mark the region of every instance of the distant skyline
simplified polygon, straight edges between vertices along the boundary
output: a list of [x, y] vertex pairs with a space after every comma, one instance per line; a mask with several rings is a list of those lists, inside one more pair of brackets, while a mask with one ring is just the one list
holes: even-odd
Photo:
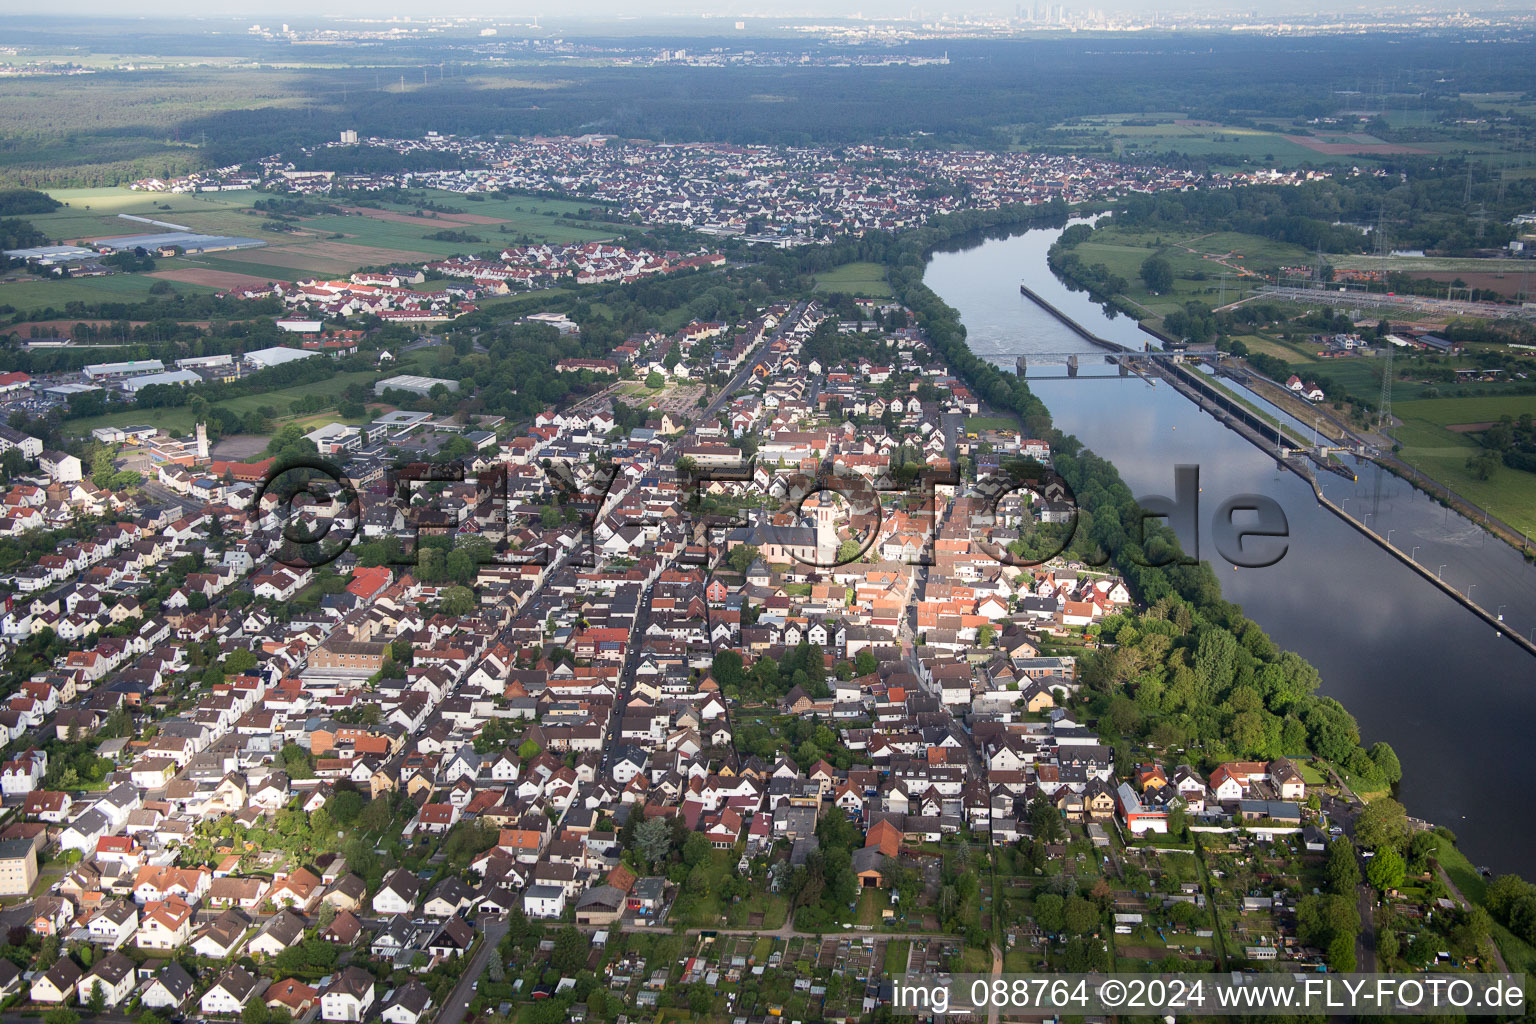
[[[680, 17], [713, 17], [725, 19], [914, 18], [923, 19], [1012, 16], [1021, 4], [991, 0], [934, 5], [902, 3], [895, 0], [795, 0], [783, 4], [733, 0], [669, 0], [664, 4], [637, 5], [619, 0], [563, 0], [559, 3], [533, 2], [504, 3], [497, 0], [449, 0], [428, 10], [405, 0], [334, 0], [320, 8], [300, 0], [273, 0], [244, 10], [235, 5], [217, 8], [216, 14], [202, 0], [156, 0], [135, 6], [131, 16], [114, 0], [81, 0], [69, 8], [71, 15], [153, 20], [158, 18], [241, 19], [264, 24], [281, 19], [474, 17], [516, 21], [534, 18], [555, 22], [614, 20], [617, 25], [650, 19]], [[1286, 0], [1249, 0], [1239, 3], [1203, 0], [1079, 0], [1061, 5], [1071, 12], [1095, 11], [1129, 15], [1192, 13], [1238, 17], [1254, 14], [1264, 17], [1292, 14], [1310, 17], [1320, 13], [1370, 12], [1378, 15], [1390, 12], [1520, 11], [1529, 8], [1518, 2], [1457, 3], [1450, 0], [1397, 4], [1293, 2]], [[49, 17], [46, 13], [30, 12], [22, 17]]]

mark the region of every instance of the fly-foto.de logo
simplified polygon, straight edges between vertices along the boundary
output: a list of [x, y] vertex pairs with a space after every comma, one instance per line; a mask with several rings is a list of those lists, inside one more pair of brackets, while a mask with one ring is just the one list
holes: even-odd
[[[388, 471], [371, 520], [402, 543], [395, 564], [417, 566], [423, 538], [477, 538], [472, 548], [483, 563], [595, 566], [607, 540], [622, 528], [678, 537], [685, 548], [682, 560], [707, 567], [738, 542], [773, 551], [779, 560], [825, 570], [871, 557], [917, 566], [935, 565], [935, 540], [960, 537], [1000, 564], [1028, 569], [1067, 555], [1097, 566], [1121, 558], [1150, 569], [1195, 564], [1202, 554], [1202, 495], [1199, 466], [1175, 466], [1173, 496], [1146, 495], [1119, 532], [1119, 550], [1082, 542], [1083, 511], [1069, 483], [1053, 469], [1028, 459], [1013, 460], [969, 483], [953, 467], [905, 466], [870, 476], [826, 460], [817, 470], [766, 470], [751, 459], [699, 463], [681, 458], [653, 481], [655, 491], [672, 495], [670, 508], [650, 500], [614, 516], [615, 502], [635, 486], [635, 478], [612, 463], [589, 464], [550, 460], [537, 467], [516, 467], [498, 464], [472, 472], [463, 462], [405, 464]], [[358, 489], [338, 465], [317, 457], [286, 461], [268, 472], [252, 500], [251, 510], [276, 562], [312, 569], [335, 560], [362, 535], [364, 510]], [[1245, 493], [1223, 499], [1210, 514], [1208, 534], [1221, 558], [1240, 568], [1264, 568], [1278, 563], [1289, 550], [1289, 525], [1283, 509], [1268, 496]]]

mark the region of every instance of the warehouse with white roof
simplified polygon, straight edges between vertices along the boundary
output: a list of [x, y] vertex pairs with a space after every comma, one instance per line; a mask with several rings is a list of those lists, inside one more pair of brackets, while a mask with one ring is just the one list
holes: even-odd
[[275, 346], [245, 353], [244, 359], [255, 370], [266, 369], [286, 363], [315, 356], [316, 352], [279, 346]]

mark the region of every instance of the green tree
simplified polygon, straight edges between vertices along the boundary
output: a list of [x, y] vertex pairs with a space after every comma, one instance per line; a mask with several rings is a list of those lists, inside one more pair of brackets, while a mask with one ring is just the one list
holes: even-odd
[[1380, 741], [1372, 745], [1368, 753], [1378, 772], [1388, 784], [1395, 784], [1402, 779], [1402, 770], [1400, 762], [1393, 748], [1386, 741]]
[[554, 948], [551, 959], [551, 965], [563, 975], [576, 975], [585, 965], [590, 943], [574, 926], [566, 925], [557, 932], [554, 939]]
[[1046, 892], [1036, 897], [1034, 903], [1034, 915], [1037, 925], [1044, 931], [1052, 934], [1061, 932], [1064, 927], [1064, 898], [1056, 893]]
[[694, 831], [689, 833], [682, 847], [683, 862], [689, 866], [693, 867], [707, 861], [710, 856], [712, 849], [710, 842], [702, 833]]
[[1063, 919], [1066, 930], [1077, 935], [1087, 935], [1097, 930], [1100, 920], [1098, 906], [1076, 894], [1067, 897], [1063, 911]]
[[443, 593], [441, 600], [441, 608], [444, 614], [452, 616], [465, 616], [471, 614], [478, 605], [474, 592], [465, 586], [454, 586], [446, 589]]
[[1359, 884], [1360, 876], [1358, 864], [1353, 847], [1349, 841], [1341, 837], [1335, 840], [1329, 845], [1326, 869], [1325, 869], [1331, 891], [1340, 895], [1352, 895]]
[[1153, 255], [1144, 260], [1140, 267], [1139, 273], [1148, 291], [1159, 294], [1164, 294], [1172, 290], [1174, 277], [1171, 265], [1168, 260], [1160, 255]]
[[738, 573], [744, 573], [759, 556], [759, 548], [753, 545], [743, 544], [737, 546], [731, 550], [726, 559], [727, 564]]
[[1388, 847], [1379, 851], [1367, 862], [1366, 875], [1372, 886], [1383, 892], [1401, 887], [1405, 876], [1405, 861], [1395, 848]]
[[1355, 934], [1348, 932], [1341, 932], [1333, 937], [1328, 946], [1327, 961], [1330, 968], [1335, 972], [1344, 973], [1352, 972], [1356, 969]]
[[242, 1024], [270, 1024], [270, 1012], [265, 1002], [259, 998], [250, 999], [242, 1010], [241, 1017]]
[[649, 864], [658, 864], [668, 857], [672, 849], [673, 835], [672, 825], [666, 817], [658, 816], [642, 821], [635, 829], [635, 850]]
[[1409, 829], [1405, 808], [1398, 802], [1390, 798], [1384, 798], [1370, 802], [1356, 819], [1355, 838], [1363, 848], [1379, 851], [1384, 848], [1401, 849], [1407, 840]]

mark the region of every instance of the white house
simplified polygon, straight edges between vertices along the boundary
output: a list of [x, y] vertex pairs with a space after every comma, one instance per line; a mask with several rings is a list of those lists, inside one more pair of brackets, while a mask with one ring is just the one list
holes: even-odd
[[203, 1013], [236, 1016], [240, 1015], [244, 1007], [257, 992], [259, 987], [264, 987], [264, 982], [252, 975], [239, 965], [227, 969], [201, 998], [200, 1007]]
[[529, 887], [524, 896], [524, 912], [530, 917], [551, 919], [560, 917], [566, 905], [566, 892], [563, 886], [543, 884], [536, 884]]
[[373, 908], [377, 913], [391, 915], [410, 914], [414, 912], [419, 895], [420, 880], [404, 869], [397, 869], [384, 882], [372, 901]]
[[375, 1000], [374, 978], [369, 973], [357, 967], [348, 966], [321, 995], [321, 1017], [327, 1021], [359, 1022], [365, 1019]]
[[106, 1007], [114, 1008], [122, 1004], [132, 992], [136, 975], [136, 964], [122, 953], [115, 951], [94, 965], [78, 985], [84, 1001], [89, 1002], [96, 992], [100, 992]]

